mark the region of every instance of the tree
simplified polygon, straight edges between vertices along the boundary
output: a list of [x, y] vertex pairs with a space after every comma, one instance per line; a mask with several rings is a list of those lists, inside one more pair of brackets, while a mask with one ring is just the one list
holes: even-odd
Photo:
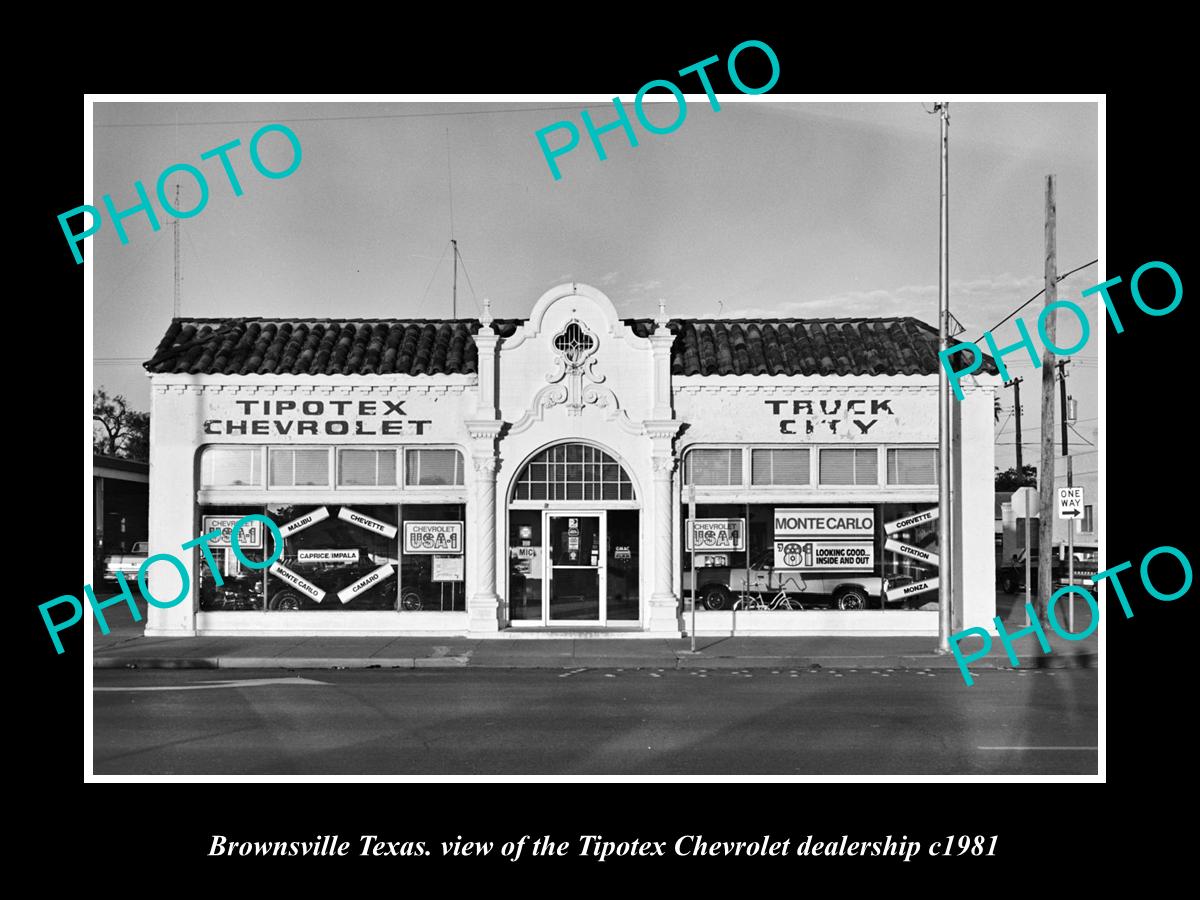
[[1021, 487], [1028, 486], [1037, 487], [1037, 467], [1033, 465], [1024, 465], [1020, 473], [1014, 467], [996, 474], [995, 479], [995, 491], [1014, 491]]
[[93, 431], [93, 450], [98, 454], [144, 461], [149, 460], [149, 413], [130, 409], [127, 401], [121, 394], [110, 397], [103, 388], [93, 391], [93, 420], [101, 426]]

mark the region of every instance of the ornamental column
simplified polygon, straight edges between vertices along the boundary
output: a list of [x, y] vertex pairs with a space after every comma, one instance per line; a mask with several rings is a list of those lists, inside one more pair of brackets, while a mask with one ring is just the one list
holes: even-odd
[[679, 601], [674, 592], [674, 518], [673, 473], [676, 461], [671, 448], [671, 442], [680, 424], [672, 419], [644, 422], [645, 431], [652, 443], [651, 458], [653, 477], [653, 488], [648, 518], [651, 531], [651, 562], [653, 573], [653, 591], [650, 598], [647, 625], [648, 631], [680, 633], [681, 627]]
[[500, 604], [497, 589], [497, 517], [496, 500], [497, 440], [504, 424], [499, 418], [497, 405], [496, 352], [500, 337], [493, 331], [490, 301], [485, 297], [480, 321], [482, 325], [474, 338], [478, 353], [478, 400], [476, 418], [464, 422], [472, 442], [471, 452], [474, 475], [474, 504], [466, 517], [474, 537], [474, 584], [467, 601], [469, 630], [473, 633], [498, 631], [501, 625]]
[[[468, 517], [473, 525], [476, 564], [473, 590], [468, 600], [468, 619], [470, 632], [496, 632], [500, 628], [499, 599], [497, 592], [497, 552], [496, 470], [498, 461], [494, 449], [494, 441], [502, 422], [467, 422], [472, 437], [477, 443], [472, 459], [475, 476], [474, 509]], [[481, 453], [478, 444], [485, 439], [492, 446]]]
[[653, 418], [643, 422], [644, 431], [651, 441], [651, 461], [653, 476], [653, 489], [649, 512], [649, 525], [652, 530], [652, 546], [653, 587], [648, 610], [647, 627], [648, 631], [680, 633], [682, 626], [680, 603], [674, 592], [674, 509], [677, 503], [673, 489], [673, 474], [676, 462], [672, 444], [681, 423], [673, 417], [670, 353], [674, 340], [666, 313], [664, 301], [660, 300], [655, 332], [649, 336], [653, 357]]

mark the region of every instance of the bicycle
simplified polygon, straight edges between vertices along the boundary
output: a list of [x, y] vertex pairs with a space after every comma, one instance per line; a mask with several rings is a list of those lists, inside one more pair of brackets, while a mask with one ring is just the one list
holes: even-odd
[[793, 577], [787, 577], [780, 585], [778, 592], [769, 600], [765, 600], [760, 592], [756, 591], [752, 594], [744, 592], [733, 605], [733, 610], [805, 610], [800, 600], [791, 598], [786, 587], [790, 584], [796, 593], [806, 591], [806, 585], [797, 583]]

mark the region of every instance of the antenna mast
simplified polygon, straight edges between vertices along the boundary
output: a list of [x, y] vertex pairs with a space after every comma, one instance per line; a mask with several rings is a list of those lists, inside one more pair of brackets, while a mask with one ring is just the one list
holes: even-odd
[[457, 319], [457, 269], [458, 255], [457, 242], [454, 235], [453, 200], [452, 175], [449, 134], [448, 127], [445, 131], [446, 136], [448, 183], [450, 231], [453, 254], [452, 309], [452, 319]]
[[[173, 318], [179, 318], [181, 310], [180, 283], [180, 259], [179, 236], [179, 217], [177, 213], [173, 221], [174, 236], [174, 293]], [[175, 192], [175, 209], [179, 210], [179, 186], [177, 182]]]

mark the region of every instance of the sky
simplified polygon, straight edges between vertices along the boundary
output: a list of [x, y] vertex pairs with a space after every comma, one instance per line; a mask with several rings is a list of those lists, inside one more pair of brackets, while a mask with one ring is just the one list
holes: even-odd
[[[597, 98], [528, 101], [412, 102], [103, 102], [94, 105], [94, 206], [108, 193], [119, 210], [136, 204], [136, 179], [152, 194], [160, 172], [177, 161], [203, 170], [211, 192], [205, 209], [180, 224], [181, 315], [198, 316], [451, 318], [451, 235], [460, 248], [458, 317], [476, 317], [486, 296], [496, 317], [524, 318], [544, 291], [568, 280], [591, 284], [607, 293], [622, 316], [653, 317], [662, 297], [671, 316], [729, 317], [913, 316], [932, 324], [938, 319], [938, 118], [919, 103], [811, 103], [721, 95], [719, 112], [702, 95], [689, 95], [684, 122], [671, 134], [651, 134], [640, 126], [625, 96], [638, 146], [619, 129], [601, 135], [608, 159], [600, 161], [579, 118], [586, 107], [598, 126], [616, 118], [611, 103]], [[1097, 112], [1095, 103], [952, 103], [950, 110], [950, 304], [968, 339], [975, 339], [1042, 288], [1044, 176], [1056, 174], [1058, 267], [1061, 273], [1097, 258]], [[168, 224], [156, 233], [141, 213], [124, 220], [130, 243], [122, 247], [110, 222], [86, 242], [94, 261], [95, 385], [126, 396], [135, 408], [149, 408], [149, 381], [139, 363], [152, 355], [173, 314], [173, 233]], [[1088, 311], [1093, 338], [1074, 359], [1067, 387], [1079, 403], [1079, 450], [1097, 439], [1097, 301], [1081, 301], [1080, 292], [1104, 279], [1094, 264], [1059, 284], [1059, 298], [1075, 300]], [[303, 150], [299, 169], [284, 179], [265, 179], [252, 166], [247, 149], [257, 128], [279, 122], [294, 130]], [[1015, 354], [1005, 360], [1022, 377], [1026, 459], [1037, 457], [1039, 372]], [[561, 120], [576, 124], [581, 143], [557, 159], [563, 178], [555, 181], [533, 134]], [[245, 193], [236, 198], [216, 158], [201, 162], [199, 154], [236, 139], [242, 143], [229, 154]], [[281, 171], [292, 159], [285, 137], [269, 133], [260, 144], [264, 165]], [[1000, 415], [996, 465], [1013, 465], [1013, 422]], [[665, 105], [646, 103], [650, 120], [665, 127], [678, 112], [666, 94]], [[180, 208], [195, 207], [199, 187], [186, 173], [180, 177]], [[1018, 339], [1012, 320], [994, 333], [1001, 347]], [[1060, 345], [1079, 329], [1060, 316]], [[1033, 332], [1041, 298], [1022, 313]], [[568, 138], [561, 129], [547, 138], [555, 148]], [[1011, 411], [1012, 390], [1002, 390], [1002, 405]]]

